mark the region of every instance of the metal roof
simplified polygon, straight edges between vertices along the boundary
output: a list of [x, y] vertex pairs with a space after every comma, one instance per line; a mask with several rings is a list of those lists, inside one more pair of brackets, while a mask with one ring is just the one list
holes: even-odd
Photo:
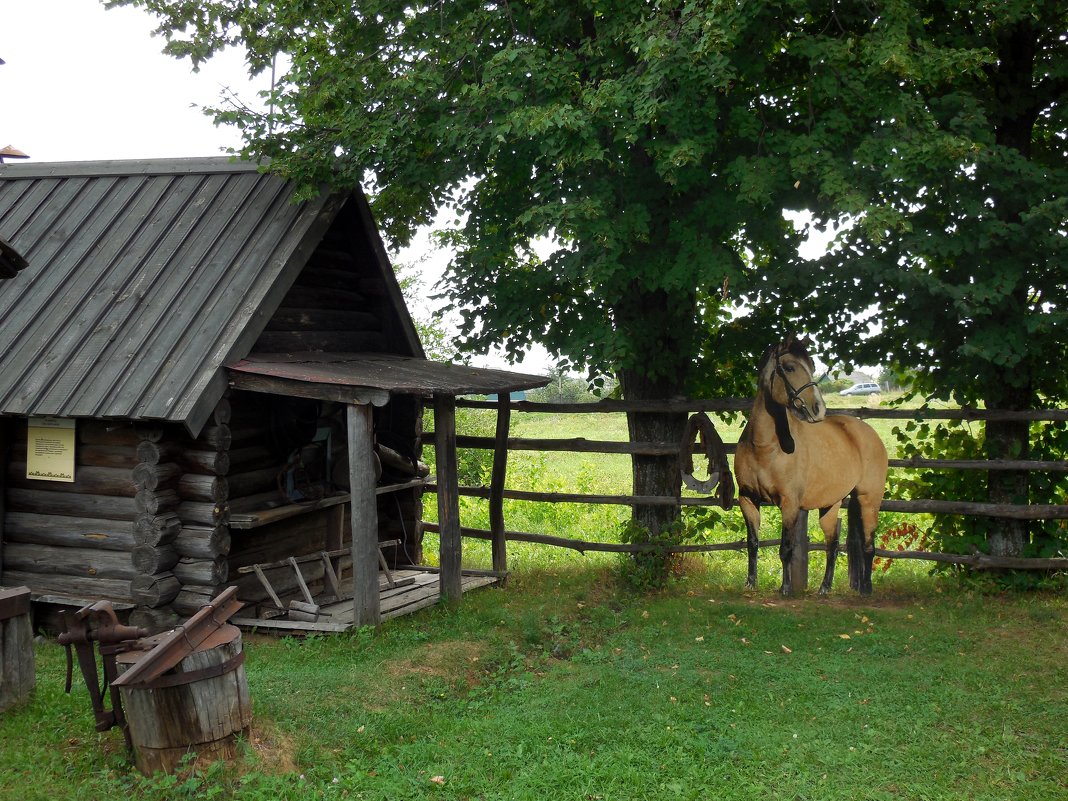
[[227, 158], [8, 164], [0, 165], [0, 233], [29, 263], [15, 280], [0, 281], [0, 414], [147, 419], [182, 422], [197, 433], [226, 388], [225, 363], [246, 354], [349, 194], [327, 195], [296, 205], [292, 186], [280, 178], [259, 172], [254, 165]]
[[[549, 382], [548, 377], [507, 371], [433, 362], [424, 359], [385, 354], [337, 354], [311, 352], [290, 354], [256, 354], [229, 365], [232, 375], [231, 382], [239, 388], [256, 389], [338, 399], [337, 390], [357, 390], [378, 390], [392, 394], [413, 394], [427, 397], [437, 394], [451, 395], [504, 393], [544, 386]], [[326, 389], [326, 394], [316, 394], [314, 389], [301, 390], [294, 387], [294, 382], [305, 385], [317, 385]]]

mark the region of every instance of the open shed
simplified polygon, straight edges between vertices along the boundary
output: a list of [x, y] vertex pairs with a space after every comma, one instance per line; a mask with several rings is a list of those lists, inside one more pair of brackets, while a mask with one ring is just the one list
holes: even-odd
[[[0, 283], [0, 456], [0, 585], [28, 585], [39, 602], [103, 599], [130, 605], [138, 622], [160, 628], [195, 611], [224, 587], [235, 583], [248, 607], [244, 620], [266, 626], [335, 629], [371, 624], [497, 577], [461, 571], [458, 522], [451, 534], [459, 500], [447, 476], [455, 470], [455, 396], [503, 393], [544, 385], [545, 377], [427, 362], [364, 197], [357, 188], [295, 203], [294, 186], [251, 165], [224, 158], [117, 162], [39, 163], [0, 166], [0, 234], [26, 261], [16, 280]], [[422, 488], [431, 479], [420, 459], [423, 407], [434, 400], [442, 551], [439, 569], [422, 570]], [[289, 607], [311, 619], [293, 623]]]

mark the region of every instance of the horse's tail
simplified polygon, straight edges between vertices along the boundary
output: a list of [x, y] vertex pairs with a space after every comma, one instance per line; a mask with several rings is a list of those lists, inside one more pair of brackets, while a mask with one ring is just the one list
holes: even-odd
[[848, 521], [846, 546], [849, 581], [851, 589], [859, 589], [860, 579], [863, 573], [864, 557], [864, 528], [862, 514], [856, 490], [850, 494], [848, 505]]

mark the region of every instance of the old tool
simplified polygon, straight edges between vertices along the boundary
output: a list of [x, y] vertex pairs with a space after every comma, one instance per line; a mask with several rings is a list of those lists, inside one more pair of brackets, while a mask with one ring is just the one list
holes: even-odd
[[[97, 731], [106, 731], [113, 727], [120, 727], [129, 748], [131, 740], [124, 716], [118, 691], [114, 684], [116, 677], [116, 654], [137, 647], [138, 641], [149, 634], [147, 629], [125, 625], [119, 622], [110, 601], [100, 601], [76, 610], [62, 610], [66, 631], [59, 635], [58, 642], [65, 647], [67, 656], [66, 693], [72, 690], [73, 670], [72, 650], [77, 653], [78, 662], [91, 698]], [[101, 685], [95, 646], [99, 646], [103, 676]], [[110, 689], [111, 709], [106, 708], [105, 693]]]

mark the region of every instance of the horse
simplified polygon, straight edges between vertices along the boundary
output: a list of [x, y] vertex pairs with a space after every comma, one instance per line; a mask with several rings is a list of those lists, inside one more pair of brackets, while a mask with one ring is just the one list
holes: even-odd
[[778, 506], [782, 517], [781, 559], [783, 567], [782, 595], [793, 594], [789, 566], [793, 550], [792, 532], [802, 510], [818, 509], [827, 547], [826, 571], [818, 594], [830, 592], [839, 540], [838, 512], [845, 498], [849, 496], [847, 544], [850, 548], [850, 584], [863, 595], [870, 595], [875, 533], [889, 463], [886, 448], [872, 427], [858, 419], [843, 415], [828, 416], [825, 402], [814, 378], [814, 364], [803, 343], [792, 337], [766, 350], [758, 366], [758, 389], [750, 416], [739, 440], [734, 462], [739, 504], [746, 524], [748, 565], [747, 588], [755, 588], [761, 502]]

